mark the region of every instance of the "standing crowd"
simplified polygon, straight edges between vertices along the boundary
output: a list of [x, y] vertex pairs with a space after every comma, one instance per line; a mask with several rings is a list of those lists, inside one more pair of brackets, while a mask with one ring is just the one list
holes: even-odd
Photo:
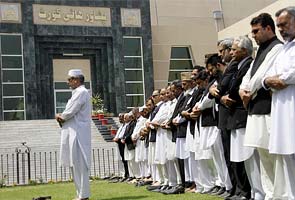
[[119, 154], [123, 164], [122, 169], [123, 173], [121, 178], [111, 180], [110, 182], [127, 181], [138, 186], [145, 186], [148, 190], [165, 194], [178, 194], [186, 192], [192, 192], [204, 194], [217, 195], [226, 199], [249, 199], [262, 200], [266, 199], [295, 200], [295, 122], [295, 43], [295, 7], [288, 7], [277, 11], [276, 16], [276, 25], [284, 41], [280, 41], [275, 35], [275, 23], [269, 14], [263, 13], [252, 19], [250, 24], [252, 36], [259, 47], [253, 60], [253, 42], [246, 36], [219, 41], [217, 46], [218, 54], [213, 54], [206, 60], [205, 67], [195, 66], [192, 72], [181, 72], [181, 80], [172, 81], [167, 87], [153, 91], [152, 95], [142, 107], [134, 108], [130, 113], [123, 113], [119, 115], [121, 125], [114, 140], [118, 145]]

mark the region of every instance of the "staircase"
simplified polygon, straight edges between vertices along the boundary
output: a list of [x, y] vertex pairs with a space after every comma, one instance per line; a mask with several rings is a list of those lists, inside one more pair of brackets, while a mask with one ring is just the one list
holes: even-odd
[[92, 119], [95, 125], [103, 138], [106, 142], [111, 142], [115, 135], [117, 130], [118, 130], [118, 118], [115, 118], [107, 117], [105, 118], [100, 119], [96, 118]]

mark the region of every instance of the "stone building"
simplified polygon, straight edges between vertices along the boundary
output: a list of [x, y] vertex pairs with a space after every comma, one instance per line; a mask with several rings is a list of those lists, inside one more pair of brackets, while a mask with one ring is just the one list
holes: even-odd
[[81, 68], [86, 77], [86, 86], [92, 94], [100, 94], [104, 99], [105, 107], [109, 112], [117, 113], [133, 107], [143, 105], [145, 99], [153, 89], [153, 77], [150, 4], [149, 0], [98, 0], [94, 1], [64, 0], [32, 0], [28, 1], [18, 0], [1, 0], [0, 5], [0, 103], [0, 120], [45, 119], [54, 118], [55, 113], [62, 112], [71, 93], [66, 83], [67, 71], [72, 68]]

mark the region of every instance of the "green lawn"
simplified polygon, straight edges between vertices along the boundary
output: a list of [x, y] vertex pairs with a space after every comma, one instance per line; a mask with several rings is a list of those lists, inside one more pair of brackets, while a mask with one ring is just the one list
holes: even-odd
[[[159, 193], [149, 192], [143, 187], [138, 188], [133, 185], [125, 183], [109, 183], [106, 181], [92, 181], [91, 184], [91, 196], [90, 200], [167, 200], [194, 200], [198, 199], [201, 200], [217, 200], [222, 198], [213, 197], [208, 195], [204, 195], [189, 193], [177, 195], [164, 195]], [[34, 197], [43, 196], [52, 196], [52, 200], [72, 200], [75, 195], [74, 183], [61, 183], [59, 184], [51, 184], [32, 186], [20, 186], [4, 188], [0, 188], [0, 200], [30, 200]]]

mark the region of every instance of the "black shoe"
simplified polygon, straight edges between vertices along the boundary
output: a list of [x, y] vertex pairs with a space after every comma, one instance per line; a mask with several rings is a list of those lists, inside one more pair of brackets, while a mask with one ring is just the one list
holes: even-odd
[[[213, 195], [219, 192], [222, 188], [219, 186], [215, 186], [211, 191], [209, 194]], [[225, 190], [225, 189], [224, 188], [224, 190]]]
[[121, 177], [115, 176], [111, 177], [110, 176], [109, 180], [119, 179]]
[[200, 194], [209, 194], [216, 188], [215, 187], [211, 188], [211, 189], [200, 192]]
[[223, 187], [219, 187], [219, 190], [216, 192], [212, 192], [209, 194], [214, 195], [221, 195], [222, 194], [227, 190]]
[[129, 178], [125, 177], [123, 179], [122, 177], [119, 181], [119, 182], [123, 182], [127, 180]]
[[224, 200], [239, 200], [239, 197], [241, 196], [233, 195], [228, 196], [230, 197], [225, 197]]
[[108, 182], [110, 183], [117, 183], [121, 180], [120, 179], [118, 176], [116, 179], [113, 179]]
[[161, 190], [161, 191], [158, 192], [163, 193], [164, 193], [169, 190], [172, 190], [170, 189], [174, 186], [170, 186], [166, 187], [166, 188]]
[[166, 188], [170, 187], [167, 185], [162, 185], [161, 187], [154, 190], [152, 190], [150, 191], [157, 192], [158, 192], [166, 190]]
[[169, 190], [167, 190], [164, 192], [162, 193], [165, 194], [169, 194], [167, 195], [172, 194], [180, 194], [185, 192], [185, 188], [181, 185], [176, 185], [178, 186], [173, 187]]
[[159, 189], [163, 186], [161, 185], [155, 185], [157, 186], [153, 185], [149, 185], [149, 187], [148, 185], [146, 189], [150, 191], [157, 189]]

